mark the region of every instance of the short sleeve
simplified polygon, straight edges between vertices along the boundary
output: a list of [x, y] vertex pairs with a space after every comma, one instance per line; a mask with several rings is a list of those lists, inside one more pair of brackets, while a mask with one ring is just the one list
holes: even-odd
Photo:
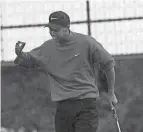
[[102, 70], [106, 71], [111, 69], [115, 66], [115, 62], [113, 57], [106, 51], [102, 45], [93, 38], [91, 38], [90, 43], [90, 57], [92, 61], [95, 65], [96, 62]]

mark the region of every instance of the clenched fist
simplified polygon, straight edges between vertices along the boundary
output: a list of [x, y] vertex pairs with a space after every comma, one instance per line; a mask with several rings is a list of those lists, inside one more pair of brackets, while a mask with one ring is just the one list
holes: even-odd
[[18, 55], [20, 55], [26, 43], [24, 42], [18, 41], [15, 46], [15, 53]]

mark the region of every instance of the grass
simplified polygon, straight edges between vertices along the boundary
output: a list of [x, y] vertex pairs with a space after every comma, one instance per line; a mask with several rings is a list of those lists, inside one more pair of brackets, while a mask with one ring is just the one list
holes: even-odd
[[[47, 78], [41, 69], [34, 69], [28, 70], [21, 67], [15, 65], [11, 62], [2, 62], [1, 72], [2, 76], [1, 81], [1, 102], [2, 100], [1, 109], [1, 119], [2, 119], [1, 123], [3, 127], [12, 128], [16, 130], [17, 129], [23, 126], [28, 130], [31, 131], [34, 129], [38, 129], [47, 132], [54, 132], [54, 119], [56, 104], [50, 100], [50, 95]], [[119, 117], [120, 122], [123, 132], [143, 132], [143, 127], [142, 123], [143, 121], [143, 95], [142, 97], [143, 91], [142, 87], [143, 85], [143, 72], [142, 67], [143, 63], [142, 59], [136, 59], [132, 60], [130, 59], [126, 60], [122, 59], [116, 61], [116, 83], [115, 87], [117, 96], [119, 100], [119, 102], [117, 106], [117, 110]], [[104, 132], [106, 129], [106, 132], [116, 132], [115, 122], [110, 111], [108, 103], [106, 100], [105, 96], [102, 96], [100, 103], [100, 119], [98, 132]]]

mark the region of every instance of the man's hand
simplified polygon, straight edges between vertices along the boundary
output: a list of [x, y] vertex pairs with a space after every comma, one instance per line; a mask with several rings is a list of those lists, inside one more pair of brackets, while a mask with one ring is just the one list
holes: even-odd
[[25, 45], [25, 43], [20, 41], [18, 41], [15, 46], [15, 53], [19, 56], [21, 53]]
[[108, 92], [108, 97], [110, 105], [114, 105], [118, 103], [117, 97], [116, 96], [114, 92]]

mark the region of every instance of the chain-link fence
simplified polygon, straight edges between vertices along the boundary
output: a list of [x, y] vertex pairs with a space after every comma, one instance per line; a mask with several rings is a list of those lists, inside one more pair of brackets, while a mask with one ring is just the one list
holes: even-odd
[[142, 38], [143, 34], [143, 1], [139, 0], [107, 0], [109, 1], [103, 0], [96, 0], [88, 2], [84, 1], [77, 1], [73, 0], [65, 1], [53, 1], [45, 0], [47, 1], [23, 2], [3, 2], [1, 5], [1, 42], [2, 60], [12, 60], [15, 56], [14, 52], [14, 48], [15, 44], [18, 40], [25, 41], [27, 44], [24, 50], [28, 51], [42, 44], [46, 40], [50, 38], [49, 32], [48, 28], [44, 28], [44, 26], [48, 21], [48, 17], [51, 12], [59, 10], [66, 11], [64, 12], [68, 13], [71, 19], [71, 30], [81, 33], [90, 35], [97, 39], [111, 54], [126, 54], [143, 53], [143, 44], [142, 46], [143, 40]]

